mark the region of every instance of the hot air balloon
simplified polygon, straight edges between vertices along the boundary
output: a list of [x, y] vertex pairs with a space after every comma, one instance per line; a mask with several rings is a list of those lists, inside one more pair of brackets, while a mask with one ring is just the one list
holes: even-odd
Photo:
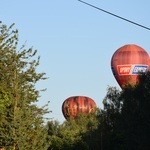
[[70, 117], [74, 119], [74, 117], [75, 119], [77, 115], [81, 113], [88, 114], [96, 108], [96, 103], [91, 98], [84, 96], [73, 96], [68, 98], [63, 102], [62, 106], [62, 110], [63, 114], [66, 119], [70, 118]]
[[127, 85], [129, 84], [132, 85], [136, 85], [139, 81], [139, 75], [140, 75], [147, 72], [149, 67], [149, 56], [147, 52], [142, 48], [139, 46], [132, 44], [128, 44], [126, 45], [125, 45], [116, 50], [116, 51], [113, 55], [111, 61], [111, 68], [115, 78], [122, 89]]

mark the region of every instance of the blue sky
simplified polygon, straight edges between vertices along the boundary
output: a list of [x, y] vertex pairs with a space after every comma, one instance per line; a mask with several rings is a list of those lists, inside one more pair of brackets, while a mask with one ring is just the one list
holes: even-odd
[[[115, 86], [120, 88], [111, 71], [110, 64], [111, 58], [114, 52], [120, 47], [126, 44], [136, 44], [142, 47], [150, 54], [150, 31], [134, 25], [114, 17], [83, 4], [77, 0], [53, 0], [31, 1], [28, 0], [24, 1], [16, 0], [12, 1], [6, 0], [1, 2], [0, 17], [2, 22], [8, 26], [15, 22], [15, 26], [19, 31], [19, 41], [20, 45], [27, 41], [26, 48], [33, 46], [33, 48], [38, 50], [38, 53], [41, 57], [41, 62], [38, 71], [46, 73], [49, 78], [47, 81], [43, 81], [37, 84], [37, 88], [47, 88], [47, 92], [41, 93], [41, 97], [37, 105], [41, 106], [50, 101], [49, 109], [53, 111], [47, 116], [61, 122], [65, 120], [62, 114], [61, 107], [64, 100], [70, 96], [79, 95], [87, 96], [93, 99], [99, 108], [103, 107], [102, 101], [106, 94], [107, 88], [109, 86]], [[131, 0], [122, 1], [118, 0], [113, 1], [105, 0], [100, 1], [98, 0], [84, 0], [87, 2], [106, 10], [146, 26], [150, 28], [150, 21], [149, 17], [150, 11], [149, 7], [150, 5], [150, 1], [146, 0], [143, 1]]]

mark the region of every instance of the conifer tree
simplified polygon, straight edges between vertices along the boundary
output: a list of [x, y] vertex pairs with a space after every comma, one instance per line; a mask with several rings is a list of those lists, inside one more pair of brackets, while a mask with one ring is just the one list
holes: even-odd
[[49, 112], [46, 107], [39, 108], [36, 104], [40, 96], [40, 90], [37, 90], [35, 86], [37, 82], [41, 80], [45, 80], [45, 73], [37, 73], [35, 69], [39, 66], [40, 57], [36, 57], [37, 50], [33, 50], [33, 47], [26, 49], [24, 44], [18, 51], [18, 30], [13, 30], [14, 24], [8, 27], [1, 22], [0, 23], [0, 111], [0, 146], [8, 150], [28, 150], [26, 149], [35, 150], [42, 150], [47, 149], [46, 139], [47, 137], [47, 133], [44, 127], [43, 122], [43, 115]]

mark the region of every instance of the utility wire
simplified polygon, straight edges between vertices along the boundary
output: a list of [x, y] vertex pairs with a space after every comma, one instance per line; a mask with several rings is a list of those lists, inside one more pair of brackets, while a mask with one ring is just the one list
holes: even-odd
[[87, 5], [96, 9], [104, 12], [118, 18], [133, 24], [146, 29], [149, 30], [150, 30], [150, 28], [147, 27], [132, 21], [117, 15], [112, 13], [100, 8], [88, 3], [81, 0], [78, 0], [78, 1]]

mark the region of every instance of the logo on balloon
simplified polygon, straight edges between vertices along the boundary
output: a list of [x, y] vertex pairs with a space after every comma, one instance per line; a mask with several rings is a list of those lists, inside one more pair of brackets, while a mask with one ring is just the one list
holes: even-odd
[[142, 73], [146, 73], [148, 69], [148, 66], [146, 65], [119, 65], [117, 66], [118, 74], [121, 75], [137, 75]]
[[137, 74], [146, 73], [148, 69], [148, 66], [140, 66], [138, 65], [134, 67], [132, 74]]

